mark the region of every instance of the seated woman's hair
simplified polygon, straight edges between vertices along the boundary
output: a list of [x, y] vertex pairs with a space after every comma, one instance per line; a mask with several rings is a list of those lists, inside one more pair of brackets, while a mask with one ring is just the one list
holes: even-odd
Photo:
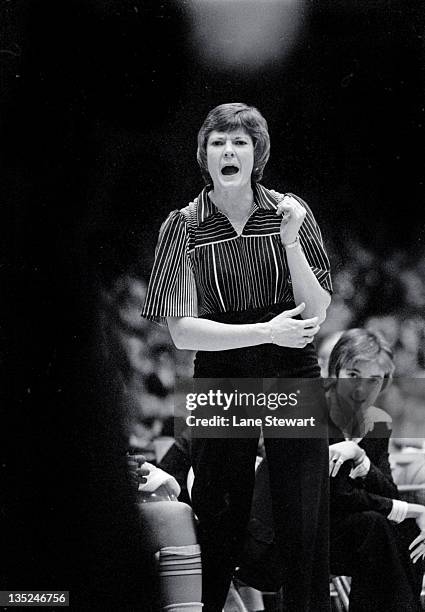
[[384, 338], [379, 334], [366, 329], [354, 328], [343, 333], [331, 352], [328, 369], [330, 377], [338, 377], [341, 369], [346, 369], [354, 366], [355, 363], [360, 360], [365, 360], [378, 362], [385, 372], [384, 376], [388, 383], [392, 376], [395, 368], [392, 350]]
[[198, 140], [197, 159], [204, 179], [207, 184], [211, 184], [211, 178], [208, 171], [206, 150], [208, 138], [212, 131], [227, 132], [233, 132], [241, 128], [249, 134], [254, 144], [254, 167], [252, 173], [252, 181], [257, 182], [262, 178], [264, 168], [268, 160], [270, 152], [270, 140], [268, 130], [267, 122], [261, 114], [255, 107], [247, 105], [243, 103], [228, 103], [217, 106], [210, 111], [198, 133]]

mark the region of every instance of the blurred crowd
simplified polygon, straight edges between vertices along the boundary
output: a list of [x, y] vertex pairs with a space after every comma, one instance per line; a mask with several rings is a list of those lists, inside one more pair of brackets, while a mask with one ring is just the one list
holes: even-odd
[[[392, 416], [395, 439], [403, 437], [418, 439], [418, 446], [422, 443], [425, 387], [425, 375], [425, 253], [414, 257], [400, 251], [389, 252], [384, 258], [354, 242], [343, 247], [346, 255], [336, 254], [331, 245], [329, 250], [333, 269], [334, 294], [327, 318], [317, 337], [319, 358], [323, 376], [327, 376], [327, 359], [341, 332], [352, 327], [365, 327], [381, 333], [390, 344], [394, 352], [396, 367], [394, 382], [380, 400], [381, 404]], [[122, 404], [126, 412], [129, 447], [135, 450], [142, 450], [149, 459], [155, 460], [155, 446], [158, 440], [173, 437], [173, 390], [177, 378], [191, 378], [193, 365], [193, 352], [175, 350], [166, 328], [149, 322], [140, 316], [147, 286], [146, 279], [130, 275], [122, 275], [104, 292], [102, 311], [105, 349], [112, 354], [122, 382]]]
[[124, 274], [118, 278], [108, 290], [104, 289], [102, 314], [103, 322], [104, 347], [112, 356], [121, 380], [121, 401], [126, 417], [126, 425], [129, 447], [132, 451], [143, 451], [148, 461], [154, 461], [156, 457], [154, 442], [158, 437], [173, 437], [173, 391], [177, 378], [188, 378], [192, 376], [193, 364], [193, 354], [188, 351], [178, 351], [172, 343], [167, 328], [149, 322], [140, 316], [147, 288], [146, 279]]

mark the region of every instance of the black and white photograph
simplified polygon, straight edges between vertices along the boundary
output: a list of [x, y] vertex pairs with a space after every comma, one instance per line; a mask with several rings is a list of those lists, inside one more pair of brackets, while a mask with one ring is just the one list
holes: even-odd
[[1, 305], [0, 341], [2, 430], [0, 516], [1, 534], [0, 606], [5, 609], [37, 607], [136, 612], [417, 612], [425, 609], [425, 202], [424, 175], [425, 81], [425, 8], [421, 0], [85, 0], [5, 0], [0, 3]]

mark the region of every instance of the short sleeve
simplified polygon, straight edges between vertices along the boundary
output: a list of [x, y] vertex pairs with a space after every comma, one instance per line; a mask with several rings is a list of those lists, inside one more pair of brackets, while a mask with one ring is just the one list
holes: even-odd
[[330, 272], [330, 263], [323, 242], [322, 236], [318, 225], [309, 206], [299, 197], [295, 196], [305, 208], [307, 212], [305, 220], [300, 229], [299, 235], [302, 248], [306, 258], [312, 270], [321, 286], [331, 294], [333, 290]]
[[164, 325], [166, 317], [177, 317], [184, 316], [197, 317], [197, 298], [196, 285], [189, 253], [189, 237], [186, 218], [179, 210], [171, 212], [161, 227], [155, 253], [155, 259], [141, 316]]

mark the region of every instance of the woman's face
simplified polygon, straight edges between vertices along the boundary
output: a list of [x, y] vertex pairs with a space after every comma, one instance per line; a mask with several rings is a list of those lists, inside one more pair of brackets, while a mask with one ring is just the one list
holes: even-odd
[[385, 370], [379, 363], [366, 360], [358, 359], [351, 367], [343, 368], [340, 370], [336, 387], [338, 398], [342, 401], [345, 406], [349, 406], [353, 411], [358, 410], [365, 410], [374, 404], [382, 388], [385, 375]]
[[254, 161], [254, 146], [251, 137], [242, 129], [232, 132], [224, 132], [212, 131], [209, 135], [207, 143], [207, 160], [208, 170], [215, 187], [229, 188], [230, 187], [240, 187], [250, 184]]

